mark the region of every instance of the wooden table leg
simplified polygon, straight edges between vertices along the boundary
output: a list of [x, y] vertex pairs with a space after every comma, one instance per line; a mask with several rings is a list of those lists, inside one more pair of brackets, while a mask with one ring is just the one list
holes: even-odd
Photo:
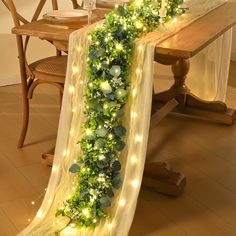
[[166, 163], [161, 162], [157, 162], [155, 163], [149, 163], [145, 165], [145, 167], [142, 185], [153, 189], [158, 192], [163, 194], [172, 196], [176, 196], [176, 197], [181, 195], [186, 185], [186, 178], [184, 174], [177, 172], [176, 172]]
[[236, 111], [232, 109], [228, 109], [226, 104], [222, 102], [218, 101], [205, 101], [197, 97], [191, 93], [189, 88], [185, 85], [185, 81], [190, 68], [189, 60], [185, 59], [177, 59], [172, 65], [172, 71], [174, 75], [174, 83], [172, 87], [168, 90], [153, 96], [153, 105], [154, 109], [159, 109], [165, 103], [173, 98], [174, 98], [179, 102], [179, 106], [175, 109], [174, 113], [175, 112], [188, 115], [196, 116], [202, 118], [208, 119], [223, 124], [232, 125], [236, 119]]
[[[147, 155], [142, 184], [143, 186], [151, 188], [158, 192], [163, 194], [177, 197], [181, 195], [186, 185], [186, 178], [184, 174], [174, 171], [167, 163], [161, 162], [148, 162], [151, 157], [153, 152], [149, 150]], [[154, 111], [152, 114], [150, 128], [149, 139], [155, 140], [155, 136], [156, 134], [154, 129], [157, 124], [179, 104], [175, 99], [171, 99], [168, 103], [155, 113]], [[154, 145], [155, 147], [155, 142]]]
[[53, 165], [53, 161], [54, 157], [55, 147], [52, 148], [44, 153], [42, 155], [42, 160], [43, 164], [48, 165], [46, 166], [51, 166]]

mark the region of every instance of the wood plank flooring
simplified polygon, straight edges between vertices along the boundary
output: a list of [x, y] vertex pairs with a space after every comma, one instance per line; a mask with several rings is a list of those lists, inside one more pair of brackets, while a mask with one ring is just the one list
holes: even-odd
[[[149, 142], [149, 149], [155, 144], [155, 152], [151, 161], [167, 161], [176, 169], [185, 173], [187, 177], [187, 186], [183, 195], [178, 198], [164, 196], [142, 187], [133, 224], [129, 236], [232, 236], [236, 236], [236, 147], [235, 143], [236, 137], [236, 124], [231, 127], [184, 117], [168, 116], [155, 129], [156, 133], [155, 138]], [[55, 142], [59, 114], [58, 95], [55, 89], [44, 85], [38, 89], [31, 103], [31, 112], [29, 130], [26, 140], [26, 146], [22, 149], [17, 149], [16, 145], [20, 127], [21, 115], [21, 103], [20, 86], [0, 87], [0, 236], [10, 236], [15, 235], [26, 226], [33, 217], [41, 203], [50, 174], [51, 169], [41, 164], [41, 154], [52, 146]], [[236, 108], [236, 63], [232, 63], [229, 85], [233, 86], [228, 89], [227, 101], [230, 106]], [[30, 203], [35, 200], [34, 206]]]

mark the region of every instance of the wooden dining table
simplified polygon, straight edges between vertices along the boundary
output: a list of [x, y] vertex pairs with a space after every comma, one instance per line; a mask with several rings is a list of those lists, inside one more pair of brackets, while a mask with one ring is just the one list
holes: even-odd
[[[155, 48], [155, 61], [162, 64], [171, 66], [174, 79], [173, 85], [166, 91], [157, 94], [153, 94], [153, 98], [152, 113], [154, 118], [150, 119], [155, 123], [155, 118], [159, 119], [156, 112], [165, 104], [169, 104], [165, 112], [165, 106], [162, 114], [167, 114], [171, 110], [175, 113], [194, 116], [213, 121], [223, 124], [232, 125], [236, 118], [236, 111], [228, 108], [225, 103], [218, 101], [205, 101], [192, 94], [190, 90], [185, 83], [190, 67], [189, 59], [197, 54], [222, 35], [236, 24], [236, 3], [228, 2], [211, 11], [172, 36], [157, 44]], [[37, 37], [43, 40], [46, 40], [54, 44], [57, 49], [64, 51], [68, 51], [68, 47], [69, 37], [72, 32], [77, 29], [83, 27], [81, 24], [73, 25], [51, 23], [44, 19], [17, 27], [13, 28], [12, 32], [16, 34]], [[165, 193], [170, 195], [177, 196], [181, 194], [185, 186], [186, 182], [185, 176], [181, 173], [176, 172], [165, 163], [146, 163], [143, 181], [144, 185], [154, 188], [159, 192]], [[100, 10], [97, 20], [101, 19], [105, 13], [110, 11], [108, 9]]]

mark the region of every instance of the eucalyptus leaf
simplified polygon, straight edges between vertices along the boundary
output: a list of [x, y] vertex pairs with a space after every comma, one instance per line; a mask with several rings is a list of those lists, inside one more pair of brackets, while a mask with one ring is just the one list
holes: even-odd
[[124, 136], [126, 133], [126, 128], [122, 126], [117, 126], [114, 130], [116, 135], [120, 137]]
[[111, 202], [109, 198], [107, 197], [102, 197], [101, 199], [100, 197], [100, 202], [103, 207], [110, 207], [111, 206]]
[[96, 132], [97, 136], [101, 137], [105, 137], [107, 134], [109, 130], [107, 128], [103, 127], [99, 128], [96, 130]]
[[121, 163], [117, 160], [112, 163], [112, 168], [113, 172], [117, 172], [121, 170]]
[[88, 191], [87, 190], [83, 190], [81, 191], [80, 192], [80, 198], [84, 198], [88, 193]]
[[94, 145], [96, 149], [100, 149], [104, 148], [106, 144], [106, 140], [102, 138], [100, 138], [95, 141], [95, 145]]
[[110, 187], [107, 191], [107, 195], [110, 197], [113, 197], [114, 195], [114, 193]]
[[122, 151], [124, 149], [125, 145], [125, 143], [123, 141], [119, 140], [116, 142], [115, 148], [116, 146], [117, 151]]
[[119, 77], [120, 73], [121, 75], [121, 70], [120, 66], [116, 65], [113, 65], [110, 70], [109, 72], [112, 76], [117, 77]]
[[78, 164], [75, 163], [71, 165], [69, 169], [69, 170], [71, 173], [75, 173], [79, 172], [80, 168]]
[[121, 109], [116, 112], [117, 117], [119, 117], [119, 118], [123, 116], [124, 115], [124, 111]]
[[118, 189], [122, 186], [122, 182], [120, 174], [116, 174], [112, 180], [112, 184], [114, 188]]

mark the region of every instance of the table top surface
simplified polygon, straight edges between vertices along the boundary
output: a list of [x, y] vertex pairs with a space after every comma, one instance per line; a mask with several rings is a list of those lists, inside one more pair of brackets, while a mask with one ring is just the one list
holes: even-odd
[[156, 54], [165, 55], [169, 55], [174, 57], [189, 58], [193, 57], [195, 55], [200, 51], [211, 43], [221, 35], [228, 30], [233, 27], [236, 23], [236, 3], [228, 2], [215, 9], [175, 34], [175, 35], [165, 40], [161, 43], [156, 46]]
[[[189, 58], [195, 55], [200, 51], [207, 46], [225, 32], [231, 28], [236, 24], [236, 3], [228, 2], [215, 9], [175, 34], [162, 42], [156, 45], [156, 50], [155, 48], [156, 55], [163, 55], [181, 58]], [[69, 26], [71, 27], [61, 24], [59, 25], [55, 24], [51, 24], [47, 21], [43, 19], [27, 24], [17, 27], [13, 28], [12, 31], [15, 34], [32, 36], [53, 41], [61, 41], [68, 42], [70, 33], [79, 28], [83, 27], [85, 23]]]

